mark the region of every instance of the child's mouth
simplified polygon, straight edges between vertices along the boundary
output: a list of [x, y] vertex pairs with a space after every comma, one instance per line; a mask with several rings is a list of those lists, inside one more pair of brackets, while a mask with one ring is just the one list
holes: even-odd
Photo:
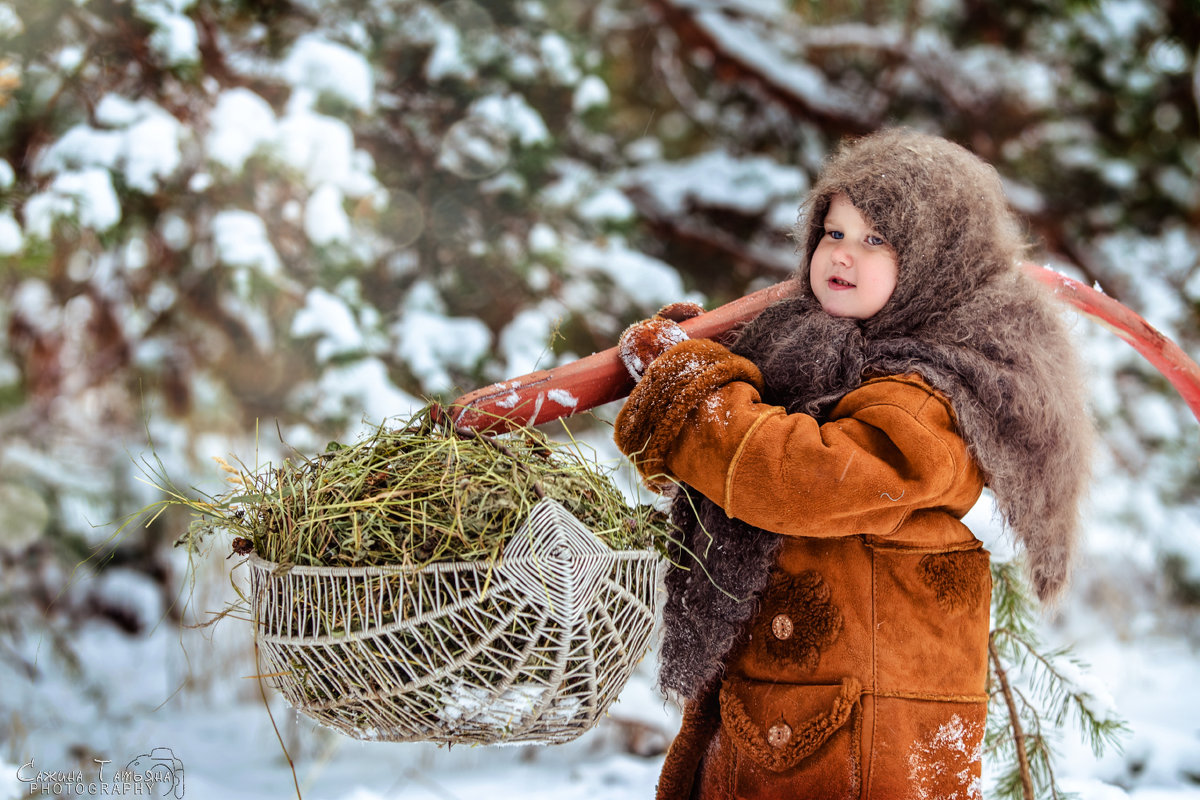
[[854, 288], [856, 285], [837, 277], [829, 278], [829, 285], [835, 289], [845, 289]]

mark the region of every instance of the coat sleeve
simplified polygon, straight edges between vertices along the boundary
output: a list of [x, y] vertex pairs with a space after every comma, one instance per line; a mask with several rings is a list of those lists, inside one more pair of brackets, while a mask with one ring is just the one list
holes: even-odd
[[973, 463], [959, 434], [948, 401], [913, 375], [872, 380], [847, 395], [833, 410], [830, 421], [820, 425], [813, 417], [762, 403], [757, 388], [745, 382], [731, 382], [691, 409], [665, 460], [670, 472], [723, 507], [728, 515], [776, 533], [830, 536], [864, 533], [883, 535], [893, 532], [917, 509], [938, 507], [956, 482], [976, 478]]

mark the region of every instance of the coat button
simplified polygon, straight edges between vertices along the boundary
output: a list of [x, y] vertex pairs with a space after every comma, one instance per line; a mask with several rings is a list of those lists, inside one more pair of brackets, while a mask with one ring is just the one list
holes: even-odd
[[772, 726], [767, 733], [767, 738], [770, 745], [775, 748], [782, 748], [790, 741], [792, 734], [792, 730], [789, 725], [783, 722], [779, 722]]
[[771, 628], [775, 637], [780, 640], [786, 640], [792, 637], [794, 628], [793, 623], [789, 616], [785, 614], [779, 614], [774, 617], [771, 623]]

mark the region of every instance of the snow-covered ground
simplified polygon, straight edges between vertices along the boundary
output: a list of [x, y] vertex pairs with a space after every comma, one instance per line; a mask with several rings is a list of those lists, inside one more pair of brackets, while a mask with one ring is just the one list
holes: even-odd
[[[213, 627], [182, 632], [163, 622], [146, 636], [132, 637], [101, 621], [87, 625], [70, 638], [82, 668], [74, 672], [51, 654], [53, 643], [35, 635], [14, 637], [14, 645], [38, 674], [34, 680], [17, 670], [12, 659], [0, 660], [9, 740], [0, 744], [0, 799], [32, 796], [26, 779], [39, 771], [81, 771], [86, 791], [97, 782], [97, 759], [110, 761], [109, 772], [159, 748], [167, 748], [182, 765], [186, 797], [219, 800], [301, 797], [322, 800], [420, 800], [650, 798], [653, 794], [663, 746], [679, 725], [679, 714], [653, 688], [654, 654], [645, 660], [606, 720], [574, 743], [549, 747], [439, 747], [430, 744], [361, 743], [325, 729], [292, 712], [269, 688], [270, 716], [261, 696], [246, 622], [227, 619]], [[1111, 751], [1098, 761], [1070, 725], [1061, 733], [1058, 774], [1062, 787], [1090, 800], [1200, 798], [1200, 658], [1178, 629], [1181, 620], [1159, 616], [1141, 587], [1121, 583], [1123, 566], [1137, 563], [1140, 543], [1093, 521], [1095, 531], [1066, 607], [1042, 627], [1047, 642], [1071, 645], [1092, 668], [1089, 675], [1131, 726], [1123, 752]], [[163, 614], [162, 605], [144, 577], [131, 571], [114, 571], [100, 585], [73, 588], [127, 607], [133, 615], [152, 622]], [[232, 596], [227, 571], [233, 563], [212, 555], [198, 564], [198, 582], [189, 599], [193, 614], [219, 610]], [[967, 520], [998, 556], [1008, 551], [985, 500]], [[603, 460], [611, 456], [602, 429], [581, 434]], [[1111, 621], [1118, 606], [1129, 616], [1118, 625]], [[284, 746], [295, 765], [295, 778], [284, 755]]]
[[[87, 681], [53, 670], [51, 658], [38, 659], [45, 672], [33, 684], [3, 667], [4, 692], [21, 691], [20, 699], [8, 698], [15, 737], [4, 744], [0, 768], [0, 798], [30, 797], [29, 784], [18, 781], [18, 768], [32, 760], [37, 770], [82, 771], [86, 782], [95, 784], [96, 759], [111, 761], [110, 771], [155, 748], [168, 748], [182, 762], [186, 797], [207, 800], [247, 800], [296, 796], [296, 785], [258, 690], [244, 625], [224, 623], [211, 638], [175, 634], [163, 625], [151, 637], [131, 638], [102, 623], [83, 629], [73, 643], [87, 667]], [[678, 726], [678, 715], [650, 688], [652, 663], [649, 658], [601, 726], [571, 744], [549, 747], [494, 748], [358, 742], [323, 729], [295, 714], [272, 693], [271, 709], [294, 766], [301, 796], [321, 800], [428, 800], [651, 798], [662, 756], [641, 757], [624, 752], [629, 728], [616, 720], [633, 720], [671, 735]], [[1112, 691], [1117, 707], [1133, 728], [1123, 755], [1112, 753], [1097, 762], [1070, 729], [1062, 736], [1061, 782], [1084, 798], [1200, 798], [1200, 741], [1195, 687], [1200, 680], [1200, 668], [1195, 651], [1176, 640], [1151, 633], [1124, 640], [1083, 642], [1077, 650]]]

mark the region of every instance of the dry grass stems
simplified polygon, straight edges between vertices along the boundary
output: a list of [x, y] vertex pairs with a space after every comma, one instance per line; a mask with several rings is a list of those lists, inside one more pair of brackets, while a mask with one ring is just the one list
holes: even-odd
[[494, 560], [543, 494], [561, 503], [613, 550], [660, 549], [675, 530], [663, 514], [646, 505], [631, 507], [608, 476], [586, 457], [576, 443], [554, 442], [538, 431], [526, 428], [498, 439], [465, 431], [453, 433], [435, 424], [428, 407], [398, 428], [379, 427], [352, 445], [330, 444], [325, 453], [251, 471], [218, 460], [234, 489], [207, 502], [189, 502], [198, 517], [177, 544], [196, 550], [212, 532], [223, 530], [235, 536], [235, 549], [283, 566], [397, 566], [414, 569], [436, 562]]

